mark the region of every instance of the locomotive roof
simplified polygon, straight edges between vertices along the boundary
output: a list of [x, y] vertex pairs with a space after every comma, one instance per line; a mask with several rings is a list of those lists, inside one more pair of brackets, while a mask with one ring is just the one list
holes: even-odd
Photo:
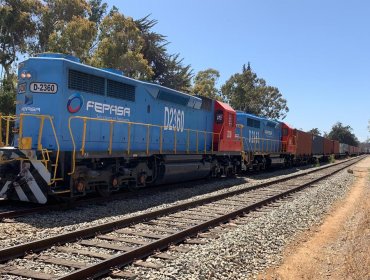
[[[149, 82], [139, 80], [122, 75], [118, 74], [114, 69], [106, 69], [94, 67], [86, 64], [81, 63], [79, 59], [71, 55], [62, 54], [58, 53], [41, 53], [34, 57], [29, 58], [24, 61], [36, 59], [47, 60], [62, 60], [69, 63], [73, 64], [79, 67], [82, 67], [96, 73], [97, 72], [104, 72], [104, 74], [113, 77], [118, 78], [133, 85], [141, 84], [142, 85], [153, 89], [157, 89], [157, 94], [161, 90], [172, 93], [176, 95], [180, 95], [188, 97], [196, 103], [202, 104], [202, 99], [198, 97], [176, 90], [157, 84]], [[156, 99], [156, 95], [151, 92], [151, 93]]]
[[272, 120], [267, 118], [258, 116], [248, 113], [246, 113], [242, 111], [237, 111], [238, 116], [239, 115], [242, 115], [247, 117], [256, 119], [262, 121], [266, 121], [271, 122], [276, 124], [280, 124], [281, 122], [276, 120]]

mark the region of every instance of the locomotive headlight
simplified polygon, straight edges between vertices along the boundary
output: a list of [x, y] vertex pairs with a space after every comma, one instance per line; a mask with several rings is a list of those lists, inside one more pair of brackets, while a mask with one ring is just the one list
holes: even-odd
[[20, 77], [23, 79], [30, 79], [32, 77], [31, 73], [27, 71], [23, 71], [22, 73], [21, 71]]

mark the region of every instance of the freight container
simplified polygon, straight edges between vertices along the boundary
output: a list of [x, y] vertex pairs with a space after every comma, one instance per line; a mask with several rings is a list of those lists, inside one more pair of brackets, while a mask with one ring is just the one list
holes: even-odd
[[322, 137], [317, 135], [313, 135], [312, 139], [312, 154], [315, 155], [323, 155], [324, 151], [324, 137]]
[[349, 148], [349, 154], [352, 155], [354, 151], [354, 147], [350, 145], [349, 146], [348, 150]]
[[325, 138], [324, 139], [324, 153], [322, 154], [326, 155], [330, 155], [333, 154], [333, 147], [332, 140]]
[[312, 154], [312, 134], [297, 129], [296, 132], [296, 141], [297, 145], [296, 150], [296, 158], [302, 158], [313, 155]]
[[349, 145], [349, 154], [352, 155], [358, 155], [358, 147], [353, 146]]
[[349, 154], [349, 146], [348, 144], [340, 143], [339, 146], [339, 150], [341, 155]]
[[333, 144], [333, 154], [338, 155], [339, 153], [339, 141], [335, 140], [332, 140]]
[[353, 153], [351, 154], [355, 155], [358, 155], [358, 147], [355, 147], [354, 145], [353, 149]]

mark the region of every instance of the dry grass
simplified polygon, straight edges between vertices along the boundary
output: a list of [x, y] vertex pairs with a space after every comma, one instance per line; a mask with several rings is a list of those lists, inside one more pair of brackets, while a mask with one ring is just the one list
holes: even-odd
[[258, 276], [258, 279], [280, 279], [284, 280], [291, 279], [314, 279], [320, 280], [335, 279], [357, 280], [370, 279], [370, 167], [370, 156], [364, 161], [362, 161], [360, 165], [353, 168], [352, 173], [357, 179], [346, 199], [339, 201], [322, 225], [302, 234], [286, 252], [283, 263], [279, 268], [271, 268]]
[[[347, 231], [347, 246], [348, 250], [344, 253], [344, 272], [348, 279], [370, 279], [370, 199], [365, 199], [362, 204], [358, 205], [356, 208], [357, 215], [358, 215], [355, 227], [351, 231]], [[366, 196], [369, 197], [369, 189]]]

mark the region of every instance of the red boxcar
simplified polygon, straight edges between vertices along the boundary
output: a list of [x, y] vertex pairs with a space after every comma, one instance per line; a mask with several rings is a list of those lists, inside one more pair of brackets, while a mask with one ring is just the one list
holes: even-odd
[[349, 145], [349, 155], [358, 155], [359, 153], [359, 147], [357, 147]]
[[285, 123], [282, 123], [282, 133], [283, 151], [289, 154], [292, 154], [296, 160], [299, 159], [307, 159], [311, 157], [312, 151], [312, 134], [299, 130], [295, 129], [291, 127]]
[[296, 144], [297, 142], [296, 154], [295, 152], [296, 158], [311, 156], [312, 152], [312, 134], [299, 130], [295, 129], [297, 139]]
[[332, 140], [325, 138], [324, 139], [324, 155], [329, 155], [333, 154], [333, 147]]
[[338, 155], [340, 153], [339, 146], [339, 141], [335, 140], [332, 140], [333, 146], [333, 154]]

